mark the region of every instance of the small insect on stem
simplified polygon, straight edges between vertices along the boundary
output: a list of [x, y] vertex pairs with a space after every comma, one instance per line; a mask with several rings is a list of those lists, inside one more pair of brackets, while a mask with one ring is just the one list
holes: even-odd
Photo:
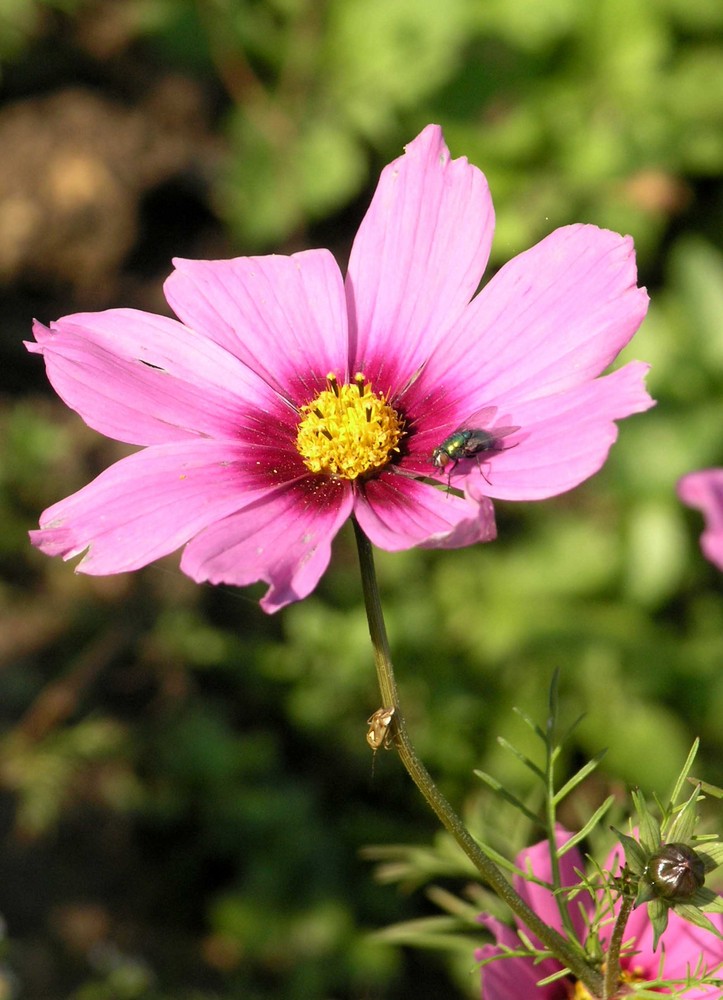
[[510, 450], [501, 445], [503, 439], [519, 430], [519, 426], [485, 427], [494, 418], [497, 408], [491, 405], [470, 416], [467, 422], [470, 426], [461, 426], [447, 437], [433, 450], [431, 458], [432, 464], [440, 470], [448, 469], [448, 488], [451, 482], [451, 474], [459, 462], [464, 459], [475, 457], [482, 476], [486, 479], [480, 460], [480, 454]]
[[368, 744], [375, 753], [380, 747], [384, 749], [390, 749], [393, 744], [392, 735], [389, 729], [392, 718], [395, 712], [395, 707], [381, 708], [374, 712], [367, 721], [369, 728], [366, 738]]

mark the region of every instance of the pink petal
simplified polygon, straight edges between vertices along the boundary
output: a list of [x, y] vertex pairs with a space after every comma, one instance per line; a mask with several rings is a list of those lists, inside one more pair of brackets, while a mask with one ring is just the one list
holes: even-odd
[[[538, 981], [552, 974], [561, 968], [560, 963], [553, 959], [548, 959], [536, 965], [532, 958], [514, 957], [502, 957], [483, 966], [481, 970], [482, 986], [482, 1000], [534, 1000], [562, 1000], [569, 995], [563, 982], [556, 982], [543, 987], [536, 987]], [[492, 917], [484, 915], [478, 919], [495, 935], [496, 942], [512, 949], [520, 947], [519, 939], [513, 930]], [[490, 943], [475, 951], [475, 958], [480, 961], [502, 954], [501, 950]]]
[[[690, 924], [673, 911], [669, 916], [668, 926], [661, 940], [665, 947], [665, 960], [664, 971], [666, 977], [683, 979], [697, 968], [701, 956], [708, 972], [717, 974], [719, 978], [723, 978], [723, 942], [708, 931]], [[720, 1000], [721, 992], [719, 987], [702, 987], [685, 991], [686, 1000], [697, 998], [710, 998], [710, 1000]], [[723, 932], [723, 914], [708, 914], [710, 919], [720, 932]], [[655, 955], [656, 962], [660, 956]]]
[[[545, 887], [515, 875], [514, 884], [518, 892], [539, 917], [551, 927], [562, 933], [563, 929], [561, 914], [553, 893]], [[536, 878], [552, 884], [552, 868], [549, 842], [543, 841], [522, 851], [516, 858], [516, 864], [520, 869], [531, 872]], [[584, 870], [584, 862], [577, 848], [572, 848], [563, 855], [559, 862], [561, 885], [567, 887], [578, 886], [581, 880], [575, 869]], [[580, 911], [580, 905], [586, 906], [586, 897], [583, 893], [567, 904], [578, 940], [583, 940], [586, 932], [586, 923]], [[572, 834], [558, 826], [556, 833], [556, 842], [559, 848], [568, 841]]]
[[472, 497], [486, 496], [511, 500], [536, 500], [559, 494], [576, 486], [601, 468], [618, 433], [614, 421], [647, 409], [654, 404], [645, 390], [643, 380], [648, 366], [640, 362], [632, 362], [617, 371], [554, 396], [539, 398], [502, 410], [521, 429], [504, 441], [505, 451], [480, 457], [481, 471], [473, 459], [461, 464], [451, 475], [452, 485], [463, 483]]
[[323, 385], [327, 374], [333, 371], [342, 382], [346, 380], [348, 369], [348, 344], [346, 311], [342, 278], [334, 258], [327, 250], [312, 250], [288, 256], [242, 257], [230, 260], [212, 261], [173, 260], [176, 268], [164, 285], [167, 301], [186, 324], [214, 341], [239, 358], [280, 394], [297, 405], [308, 402]]
[[348, 483], [329, 480], [320, 483], [307, 479], [267, 493], [242, 511], [210, 526], [189, 543], [184, 552], [181, 563], [181, 569], [198, 582], [225, 583], [242, 586], [261, 580], [271, 585], [260, 605], [268, 612], [276, 611], [290, 602], [302, 599], [312, 591], [329, 563], [332, 540], [352, 511], [352, 493]]
[[512, 407], [519, 401], [564, 391], [600, 374], [630, 340], [646, 314], [649, 299], [644, 289], [639, 289], [632, 239], [587, 224], [563, 227], [505, 265], [471, 303], [455, 330], [455, 342], [441, 344], [425, 375], [430, 381], [445, 382], [452, 397], [466, 400], [469, 412], [491, 404]]
[[78, 492], [47, 509], [40, 519], [41, 529], [30, 533], [33, 544], [49, 555], [60, 555], [66, 559], [88, 550], [75, 570], [94, 575], [102, 575], [134, 570], [178, 548], [201, 529], [253, 500], [266, 486], [259, 488], [258, 475], [241, 470], [250, 463], [244, 452], [233, 443], [199, 440], [153, 446], [119, 461]]
[[[482, 967], [481, 973], [482, 989], [482, 1000], [566, 1000], [570, 995], [565, 985], [559, 981], [542, 986], [535, 985], [541, 980], [557, 971], [559, 966], [547, 959], [536, 966], [532, 958], [518, 957], [502, 957]], [[479, 960], [485, 959], [498, 952], [489, 945], [478, 950], [477, 955]]]
[[44, 355], [48, 377], [60, 397], [83, 418], [88, 425], [107, 436], [131, 444], [155, 444], [194, 438], [201, 434], [237, 437], [240, 425], [254, 423], [253, 411], [264, 414], [278, 402], [263, 382], [226, 351], [173, 320], [127, 308], [96, 313], [74, 314], [51, 324], [50, 330], [36, 321], [34, 328], [37, 344], [27, 344], [30, 351]]
[[428, 548], [453, 548], [492, 540], [496, 533], [493, 508], [488, 500], [472, 501], [408, 478], [390, 473], [368, 482], [361, 488], [356, 501], [354, 512], [360, 525], [372, 543], [387, 551], [399, 551], [418, 545]]
[[[571, 995], [560, 981], [541, 986], [536, 985], [540, 980], [558, 970], [548, 959], [536, 966], [531, 958], [517, 957], [503, 957], [484, 966], [481, 971], [482, 989], [482, 1000], [547, 1000], [565, 1000]], [[480, 960], [493, 954], [492, 946], [485, 946], [477, 953]]]
[[430, 125], [406, 147], [406, 153], [383, 170], [373, 199], [354, 241], [346, 281], [353, 371], [363, 370], [384, 392], [398, 387], [399, 378], [408, 378], [424, 362], [434, 346], [441, 342], [476, 290], [488, 259], [494, 225], [492, 204], [485, 176], [463, 157], [451, 161], [439, 125]]
[[[720, 967], [723, 962], [723, 942], [711, 933], [688, 923], [673, 910], [669, 915], [668, 925], [661, 939], [657, 951], [653, 951], [653, 928], [647, 914], [647, 907], [643, 905], [634, 910], [626, 926], [625, 939], [631, 950], [630, 955], [624, 955], [621, 964], [624, 970], [628, 970], [644, 979], [653, 979], [658, 976], [662, 956], [663, 960], [663, 977], [675, 980], [685, 980], [689, 972], [695, 972], [701, 960], [709, 974], [722, 975]], [[689, 1000], [720, 1000], [720, 987], [702, 986], [686, 990], [681, 996]], [[709, 914], [710, 918], [719, 931], [723, 931], [723, 914]], [[609, 940], [613, 925], [609, 923], [602, 933], [603, 945]]]
[[707, 525], [701, 537], [701, 545], [704, 555], [719, 568], [723, 570], [723, 469], [709, 469], [688, 474], [678, 482], [678, 493], [682, 501], [688, 505], [702, 511]]

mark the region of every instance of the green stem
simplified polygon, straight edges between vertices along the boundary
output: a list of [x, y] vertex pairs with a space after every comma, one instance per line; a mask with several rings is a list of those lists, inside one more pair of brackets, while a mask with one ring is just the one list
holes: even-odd
[[587, 963], [580, 951], [541, 919], [515, 890], [501, 871], [481, 849], [436, 785], [417, 755], [409, 739], [400, 706], [377, 583], [371, 544], [354, 518], [353, 520], [359, 556], [365, 605], [373, 648], [383, 707], [395, 709], [392, 725], [395, 745], [406, 770], [438, 818], [475, 866], [487, 884], [510, 908], [539, 939], [588, 989], [592, 995], [600, 996], [603, 986], [602, 976]]
[[625, 929], [634, 905], [634, 897], [630, 895], [624, 895], [609, 943], [605, 971], [602, 1000], [612, 1000], [618, 994], [620, 971], [620, 953]]
[[[551, 865], [552, 883], [556, 891], [562, 888], [556, 831], [556, 815], [554, 777], [554, 735], [548, 726], [547, 743], [546, 770], [545, 774], [547, 790], [546, 795], [546, 821]], [[565, 893], [555, 892], [555, 898], [562, 924], [570, 938], [574, 938], [574, 929]]]

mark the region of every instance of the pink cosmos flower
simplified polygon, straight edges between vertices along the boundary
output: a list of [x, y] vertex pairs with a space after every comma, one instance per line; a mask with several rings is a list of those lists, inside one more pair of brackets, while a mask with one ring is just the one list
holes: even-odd
[[[624, 941], [632, 943], [621, 959], [621, 971], [632, 983], [660, 979], [682, 981], [702, 964], [711, 976], [723, 963], [723, 941], [712, 934], [685, 921], [673, 910], [657, 951], [653, 952], [653, 928], [648, 917], [646, 905], [634, 909], [626, 926]], [[585, 1000], [590, 994], [568, 977], [538, 988], [536, 983], [563, 968], [556, 959], [547, 959], [536, 966], [531, 958], [503, 957], [482, 966], [482, 1000], [509, 1000], [513, 998], [548, 1000]], [[549, 925], [564, 934], [558, 906], [551, 891], [544, 887], [516, 877], [514, 886], [534, 911]], [[551, 883], [552, 875], [548, 842], [544, 841], [522, 852], [515, 861], [520, 870], [529, 870], [540, 880]], [[479, 919], [495, 936], [498, 945], [487, 944], [476, 952], [476, 959], [483, 961], [501, 954], [500, 944], [510, 948], [519, 948], [521, 944], [516, 932], [493, 918], [484, 915]], [[577, 940], [584, 941], [587, 935], [586, 913], [592, 915], [592, 901], [584, 891], [567, 904]], [[562, 886], [579, 885], [580, 879], [575, 870], [584, 870], [584, 861], [577, 849], [571, 848], [560, 860]], [[675, 995], [688, 1000], [721, 1000], [721, 987], [700, 986]], [[608, 857], [603, 869], [615, 873], [619, 872], [622, 850], [618, 846]], [[600, 930], [603, 949], [609, 941], [613, 925], [611, 921]], [[723, 933], [723, 914], [707, 914], [715, 926]], [[572, 834], [559, 827], [556, 838], [558, 845], [564, 844]]]
[[707, 525], [701, 537], [701, 547], [705, 556], [720, 569], [723, 570], [723, 469], [714, 469], [692, 472], [681, 478], [678, 484], [678, 493], [682, 501], [690, 506], [702, 510]]
[[[384, 172], [352, 247], [346, 280], [328, 250], [217, 261], [176, 260], [164, 292], [178, 320], [128, 309], [70, 315], [46, 327], [36, 322], [30, 350], [43, 355], [53, 388], [91, 427], [112, 438], [145, 448], [113, 465], [82, 490], [46, 510], [31, 540], [45, 553], [68, 558], [86, 552], [77, 569], [94, 575], [134, 570], [182, 546], [181, 569], [196, 580], [244, 585], [262, 579], [270, 585], [261, 605], [271, 612], [313, 590], [329, 561], [331, 541], [352, 514], [373, 544], [390, 551], [416, 546], [456, 548], [495, 537], [492, 499], [525, 500], [545, 498], [573, 488], [600, 468], [617, 433], [615, 421], [653, 405], [642, 384], [647, 366], [636, 361], [600, 376], [639, 327], [647, 308], [647, 294], [638, 287], [632, 239], [588, 225], [565, 226], [510, 262], [475, 297], [489, 254], [495, 218], [485, 176], [464, 158], [451, 160], [439, 126], [429, 125]], [[450, 447], [435, 467], [431, 455], [458, 427], [485, 432], [474, 439], [473, 455]]]

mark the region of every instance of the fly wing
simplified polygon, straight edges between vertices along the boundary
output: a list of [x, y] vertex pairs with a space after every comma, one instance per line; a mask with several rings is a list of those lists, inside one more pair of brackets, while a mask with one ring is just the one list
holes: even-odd
[[[520, 425], [511, 425], [495, 426], [494, 422], [498, 413], [498, 406], [490, 405], [472, 413], [459, 429], [484, 431], [493, 441], [499, 441], [520, 430]], [[494, 450], [495, 444], [488, 444], [486, 450]]]
[[470, 457], [483, 452], [493, 451], [497, 449], [498, 445], [498, 439], [494, 433], [481, 429], [469, 429], [465, 431], [465, 439], [463, 447], [463, 457]]
[[504, 437], [518, 430], [518, 427], [506, 427], [488, 431], [480, 429], [467, 430], [467, 437], [464, 444], [464, 457], [468, 457], [485, 452], [494, 452], [508, 450], [501, 444]]
[[489, 432], [496, 440], [501, 440], [520, 430], [521, 429], [519, 425], [513, 425], [511, 426], [495, 427], [490, 429]]
[[459, 429], [478, 428], [488, 430], [493, 422], [498, 410], [497, 406], [490, 405], [472, 413], [465, 420]]

